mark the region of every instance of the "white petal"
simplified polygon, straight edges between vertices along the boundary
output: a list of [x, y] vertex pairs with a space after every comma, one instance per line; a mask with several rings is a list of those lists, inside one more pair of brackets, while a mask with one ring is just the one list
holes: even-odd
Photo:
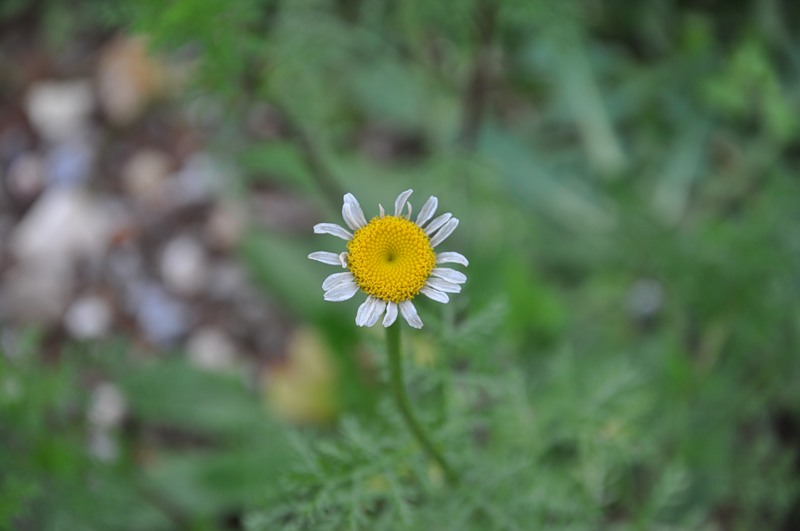
[[385, 211], [381, 204], [379, 204], [379, 208], [380, 218], [385, 217]]
[[378, 302], [373, 305], [371, 312], [367, 319], [366, 326], [371, 327], [375, 325], [383, 314], [386, 307], [386, 301], [376, 299]]
[[372, 297], [368, 295], [364, 302], [359, 305], [356, 316], [355, 321], [358, 326], [363, 326], [363, 318], [367, 310], [368, 306], [370, 306], [372, 302]]
[[325, 264], [338, 266], [340, 263], [339, 257], [336, 253], [321, 251], [309, 253], [308, 258]]
[[354, 231], [360, 228], [357, 221], [353, 215], [351, 205], [348, 203], [344, 203], [342, 209], [342, 216], [347, 226]]
[[407, 322], [411, 326], [418, 329], [423, 327], [423, 323], [419, 317], [417, 313], [416, 309], [413, 304], [410, 300], [405, 300], [407, 301], [400, 302], [399, 305], [400, 312]]
[[347, 266], [348, 254], [347, 252], [343, 252], [338, 255], [338, 259], [340, 264], [342, 268], [346, 268]]
[[347, 300], [353, 297], [358, 290], [358, 285], [354, 282], [349, 282], [338, 285], [324, 293], [324, 300], [328, 301], [337, 302]]
[[398, 305], [393, 302], [387, 302], [386, 312], [382, 323], [384, 327], [388, 327], [392, 325], [395, 321], [397, 317], [398, 313]]
[[354, 229], [364, 227], [367, 223], [366, 219], [363, 211], [359, 203], [353, 194], [347, 193], [344, 197], [344, 204], [350, 206], [350, 213], [352, 217], [355, 222], [356, 227], [353, 227]]
[[461, 286], [436, 277], [431, 276], [427, 280], [425, 284], [436, 289], [443, 292], [452, 293], [461, 293]]
[[463, 273], [449, 268], [434, 268], [431, 273], [433, 276], [438, 277], [453, 283], [458, 284], [462, 284], [466, 282], [467, 278]]
[[343, 283], [348, 282], [353, 282], [354, 278], [352, 273], [348, 272], [335, 273], [327, 277], [324, 281], [321, 288], [325, 291], [327, 291]]
[[371, 296], [367, 296], [366, 300], [359, 306], [356, 317], [355, 321], [357, 325], [361, 327], [366, 326], [368, 321], [371, 317], [374, 307], [379, 300]]
[[447, 294], [437, 290], [431, 287], [426, 285], [421, 289], [421, 293], [425, 295], [429, 298], [435, 301], [445, 304], [449, 302], [449, 297]]
[[464, 266], [468, 266], [469, 264], [468, 260], [462, 254], [455, 252], [442, 252], [437, 254], [436, 259], [436, 263], [456, 263], [460, 264]]
[[428, 226], [425, 230], [425, 232], [429, 237], [440, 228], [452, 218], [452, 213], [445, 213], [435, 218]]
[[407, 203], [407, 215], [404, 217], [408, 220], [410, 220], [412, 213], [413, 208], [412, 207], [411, 203]]
[[394, 215], [399, 217], [402, 213], [405, 205], [408, 199], [414, 190], [410, 189], [399, 194], [395, 202], [395, 210]]
[[319, 234], [330, 234], [341, 238], [348, 241], [352, 239], [353, 235], [348, 231], [344, 228], [336, 224], [330, 223], [319, 223], [314, 226], [314, 233]]
[[460, 221], [456, 218], [452, 218], [432, 237], [430, 243], [431, 247], [435, 247], [442, 242], [451, 235], [458, 225]]
[[417, 217], [416, 224], [421, 227], [430, 220], [433, 216], [438, 206], [438, 198], [432, 195], [426, 202], [423, 206], [420, 212]]

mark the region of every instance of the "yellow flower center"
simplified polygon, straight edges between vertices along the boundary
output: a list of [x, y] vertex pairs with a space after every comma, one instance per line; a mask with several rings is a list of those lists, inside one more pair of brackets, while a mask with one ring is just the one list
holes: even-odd
[[420, 292], [435, 265], [436, 257], [428, 237], [423, 230], [414, 223], [401, 217], [386, 216], [373, 218], [367, 225], [355, 231], [354, 236], [348, 243], [348, 267], [354, 276], [357, 284], [366, 293], [382, 300], [397, 303], [411, 299]]

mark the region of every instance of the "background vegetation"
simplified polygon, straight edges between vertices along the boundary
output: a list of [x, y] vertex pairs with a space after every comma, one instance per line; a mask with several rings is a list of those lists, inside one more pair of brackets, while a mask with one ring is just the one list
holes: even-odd
[[[239, 253], [268, 296], [280, 301], [292, 323], [316, 337], [301, 348], [331, 353], [331, 380], [290, 380], [289, 390], [318, 391], [335, 416], [327, 423], [300, 426], [270, 419], [258, 389], [228, 375], [198, 371], [168, 352], [146, 362], [131, 355], [126, 340], [65, 346], [57, 358], [46, 353], [33, 330], [0, 355], [0, 525], [20, 529], [747, 529], [800, 528], [800, 182], [797, 171], [800, 154], [800, 11], [791, 1], [579, 1], [467, 0], [456, 2], [209, 0], [98, 2], [83, 0], [73, 11], [54, 1], [37, 2], [39, 31], [58, 39], [108, 28], [147, 34], [155, 48], [192, 60], [192, 81], [178, 99], [203, 102], [213, 116], [215, 150], [238, 167], [242, 179], [229, 184], [231, 196], [243, 200], [252, 189], [277, 189], [314, 203], [322, 221], [337, 218], [343, 191], [353, 191], [369, 215], [411, 186], [417, 206], [430, 194], [462, 221], [447, 247], [469, 256], [468, 284], [449, 306], [420, 303], [425, 329], [407, 332], [408, 385], [421, 416], [464, 477], [451, 489], [403, 429], [386, 392], [381, 331], [354, 328], [355, 303], [323, 304], [319, 287], [327, 269], [305, 260], [306, 253], [334, 244], [311, 234], [253, 227]], [[101, 376], [119, 385], [129, 402], [128, 419], [113, 435], [122, 445], [118, 459], [106, 463], [89, 455], [86, 383]], [[267, 139], [246, 125], [266, 112], [278, 126]], [[21, 1], [3, 6], [0, 15], [10, 20], [31, 6]]]

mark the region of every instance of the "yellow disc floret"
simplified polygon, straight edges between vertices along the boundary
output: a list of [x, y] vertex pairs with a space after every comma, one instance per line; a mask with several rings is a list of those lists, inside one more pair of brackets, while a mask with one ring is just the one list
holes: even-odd
[[353, 238], [348, 243], [348, 266], [361, 290], [379, 299], [397, 303], [411, 299], [420, 292], [435, 265], [436, 257], [428, 237], [422, 229], [414, 223], [401, 217], [386, 216], [373, 218], [367, 225], [355, 231]]

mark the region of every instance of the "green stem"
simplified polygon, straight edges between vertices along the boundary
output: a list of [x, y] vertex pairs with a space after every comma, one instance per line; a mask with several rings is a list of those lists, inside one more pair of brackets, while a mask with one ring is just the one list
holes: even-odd
[[398, 322], [386, 329], [387, 333], [387, 346], [388, 350], [391, 388], [396, 404], [402, 415], [407, 426], [415, 438], [423, 447], [430, 457], [434, 459], [443, 470], [448, 481], [452, 484], [458, 483], [458, 476], [432, 442], [427, 433], [417, 420], [412, 411], [404, 385], [403, 371], [400, 344], [400, 323]]

